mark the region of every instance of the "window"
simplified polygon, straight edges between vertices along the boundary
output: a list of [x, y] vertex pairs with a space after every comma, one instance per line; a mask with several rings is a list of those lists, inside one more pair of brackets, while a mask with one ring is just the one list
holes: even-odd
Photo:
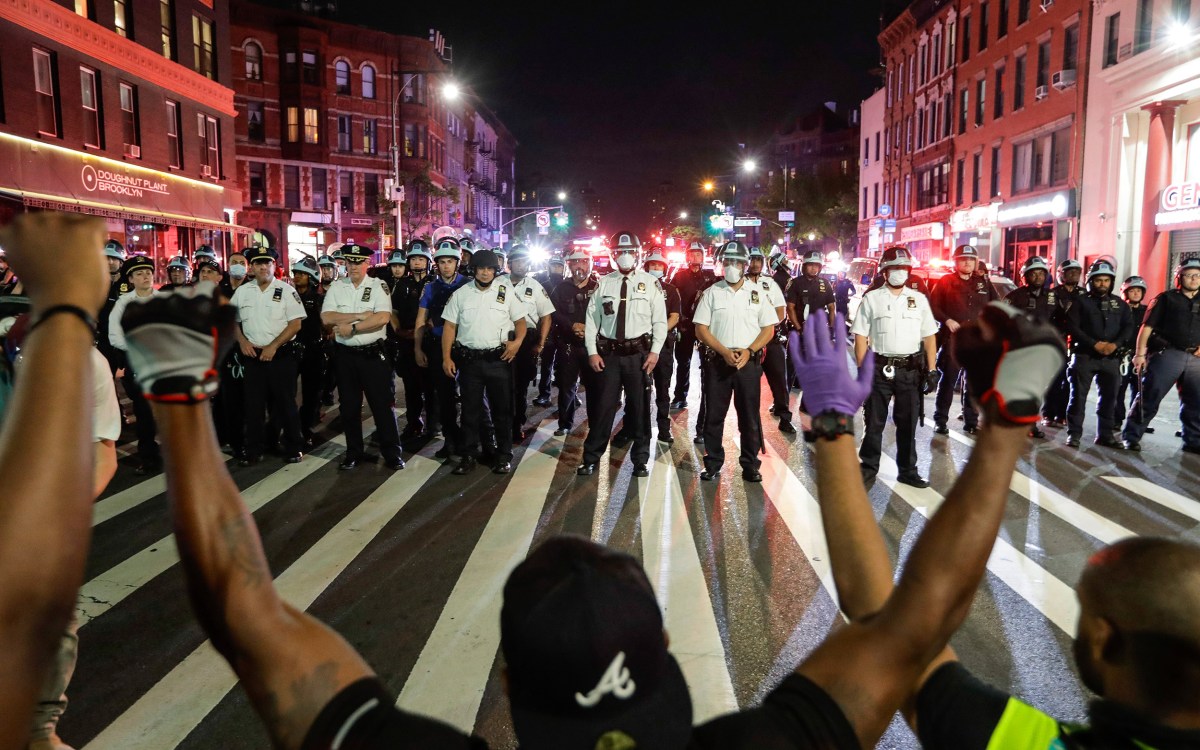
[[1138, 0], [1135, 27], [1135, 37], [1133, 49], [1135, 55], [1149, 48], [1152, 39], [1153, 23], [1153, 0]]
[[1119, 12], [1107, 17], [1105, 21], [1105, 42], [1103, 67], [1108, 67], [1114, 65], [1118, 62], [1120, 13]]
[[351, 93], [350, 66], [348, 62], [344, 60], [338, 60], [335, 64], [335, 85], [337, 94], [347, 95]]
[[1079, 26], [1076, 24], [1069, 27], [1065, 30], [1063, 64], [1063, 70], [1069, 70], [1073, 71], [1077, 69], [1077, 61], [1079, 45]]
[[1036, 80], [1036, 85], [1040, 87], [1049, 85], [1050, 81], [1049, 61], [1050, 55], [1050, 40], [1039, 43], [1038, 49], [1038, 54]]
[[338, 115], [338, 143], [337, 148], [341, 151], [347, 151], [351, 150], [351, 116], [347, 115]]
[[378, 120], [364, 120], [363, 125], [363, 152], [369, 154], [378, 154]]
[[378, 203], [379, 195], [379, 184], [378, 175], [374, 173], [363, 174], [364, 210], [368, 213], [376, 213], [379, 209]]
[[353, 185], [353, 173], [348, 171], [343, 171], [339, 173], [339, 203], [342, 211], [354, 211]]
[[917, 175], [918, 186], [917, 197], [917, 209], [922, 210], [946, 203], [948, 199], [949, 164], [945, 163], [921, 170]]
[[869, 193], [867, 187], [862, 187], [862, 203], [861, 216], [865, 218], [870, 215], [868, 212], [868, 199]]
[[94, 20], [94, 14], [90, 5], [89, 0], [74, 0], [74, 10], [77, 15]]
[[85, 145], [103, 148], [99, 94], [96, 71], [85, 67], [80, 67], [81, 90], [82, 126]]
[[317, 67], [317, 54], [313, 51], [304, 51], [301, 56], [302, 66], [302, 79], [303, 83], [313, 85], [320, 85], [320, 79]]
[[869, 159], [870, 149], [870, 142], [869, 137], [864, 138], [863, 145], [863, 160], [866, 161]]
[[284, 206], [291, 208], [300, 208], [299, 167], [296, 165], [284, 165], [283, 169], [284, 181]]
[[1172, 9], [1171, 13], [1173, 20], [1177, 23], [1184, 23], [1190, 19], [1191, 0], [1172, 0]]
[[931, 61], [930, 65], [931, 69], [931, 75], [935, 76], [939, 75], [941, 71], [942, 55], [942, 38], [940, 34], [934, 34], [932, 38], [932, 44], [930, 49]]
[[320, 141], [320, 133], [319, 110], [315, 108], [306, 108], [304, 110], [304, 142], [308, 144], [318, 144]]
[[989, 8], [989, 3], [985, 1], [980, 3], [979, 22], [979, 40], [978, 49], [981, 51], [986, 50], [988, 42], [989, 20], [988, 14]]
[[362, 96], [366, 99], [373, 99], [376, 97], [375, 88], [375, 82], [376, 72], [374, 67], [370, 65], [365, 65], [362, 69], [361, 73], [362, 79]]
[[259, 162], [251, 162], [248, 164], [249, 172], [249, 196], [251, 205], [262, 206], [266, 204], [266, 164]]
[[318, 168], [314, 167], [311, 172], [312, 176], [312, 207], [316, 210], [323, 211], [328, 209], [328, 171], [324, 168]]
[[1049, 185], [1055, 185], [1067, 183], [1071, 154], [1071, 127], [1066, 127], [1056, 131], [1049, 136], [1050, 144], [1050, 150]]
[[245, 50], [245, 76], [247, 80], [262, 81], [262, 62], [263, 52], [261, 46], [254, 42], [246, 43]]
[[879, 211], [879, 202], [880, 194], [879, 184], [877, 181], [873, 186], [873, 210], [872, 215], [878, 215]]
[[264, 108], [263, 102], [253, 101], [247, 103], [247, 131], [248, 139], [253, 142], [261, 143], [265, 141]]
[[998, 0], [998, 10], [997, 39], [1004, 38], [1008, 32], [1008, 28], [1009, 4], [1008, 0]]
[[1029, 20], [1031, 0], [1018, 0], [1018, 18], [1017, 20], [1018, 26], [1025, 23]]
[[127, 0], [114, 0], [114, 29], [121, 37], [132, 38], [132, 31], [131, 24], [132, 18], [128, 11], [128, 7]]
[[952, 94], [948, 93], [943, 97], [942, 116], [942, 138], [948, 138], [951, 134], [953, 114], [953, 98]]
[[952, 21], [947, 24], [946, 39], [946, 48], [945, 61], [943, 68], [948, 69], [953, 66], [956, 60], [957, 42], [957, 22]]
[[962, 56], [961, 62], [967, 63], [970, 57], [970, 41], [971, 29], [970, 25], [971, 17], [968, 15], [962, 18], [960, 35]]
[[910, 114], [905, 121], [906, 128], [905, 145], [905, 152], [910, 154], [913, 150], [914, 143], [913, 138], [913, 118]]
[[172, 0], [160, 0], [159, 8], [161, 53], [166, 59], [176, 60], [174, 36], [174, 30], [175, 26], [173, 5]]
[[917, 141], [916, 145], [919, 150], [925, 146], [926, 109], [920, 109], [917, 113], [917, 121], [916, 125], [917, 137]]
[[910, 174], [904, 176], [904, 211], [907, 216], [911, 211], [911, 199], [912, 175]]
[[126, 153], [129, 153], [129, 146], [140, 146], [140, 139], [138, 118], [137, 95], [136, 89], [132, 85], [122, 82], [120, 86], [120, 104], [122, 112], [122, 122], [123, 142], [126, 147]]
[[165, 104], [166, 125], [169, 166], [176, 168], [182, 168], [181, 112], [179, 103], [166, 99]]
[[879, 161], [880, 157], [881, 134], [878, 130], [875, 134], [874, 143], [874, 161]]
[[980, 200], [980, 184], [982, 168], [982, 153], [977, 153], [973, 155], [973, 162], [972, 167], [973, 171], [972, 178], [972, 203], [978, 203]]
[[406, 157], [411, 157], [415, 156], [416, 126], [410, 123], [404, 124], [404, 133], [403, 152]]
[[209, 174], [215, 178], [220, 176], [221, 170], [219, 125], [215, 118], [198, 112], [198, 133], [201, 143], [202, 164], [208, 168]]
[[990, 194], [993, 198], [1000, 196], [1000, 166], [1001, 150], [1000, 146], [993, 146], [991, 153]]
[[286, 141], [290, 143], [295, 143], [299, 141], [299, 108], [290, 106], [286, 108]]
[[427, 128], [423, 125], [419, 125], [417, 129], [417, 136], [416, 145], [418, 158], [423, 159], [427, 159]]
[[921, 45], [918, 54], [918, 82], [921, 86], [926, 82], [928, 73], [927, 56], [928, 47], [925, 45]]
[[961, 158], [956, 162], [955, 190], [956, 198], [958, 205], [963, 205], [965, 197], [964, 193], [965, 165], [965, 159]]
[[977, 126], [983, 126], [985, 116], [986, 94], [986, 79], [980, 77], [976, 82], [976, 101], [974, 123]]
[[1015, 58], [1014, 82], [1013, 87], [1013, 111], [1019, 110], [1024, 107], [1025, 99], [1026, 71], [1026, 65], [1027, 61], [1025, 56], [1022, 55]]
[[1033, 141], [1013, 145], [1012, 189], [1013, 195], [1028, 191], [1032, 186], [1033, 150]]
[[995, 79], [993, 97], [993, 118], [998, 119], [1003, 116], [1004, 96], [1004, 77], [1006, 70], [1005, 65], [1000, 65], [995, 70]]
[[39, 132], [56, 137], [60, 136], [59, 127], [57, 89], [54, 53], [35, 48], [33, 52], [34, 81], [37, 98], [37, 120]]
[[960, 135], [965, 133], [967, 128], [969, 101], [969, 92], [967, 88], [960, 89], [960, 102], [959, 111], [958, 132]]
[[192, 23], [194, 60], [193, 65], [194, 70], [207, 78], [215, 80], [216, 76], [215, 58], [213, 52], [213, 25], [212, 20], [193, 14]]
[[281, 77], [284, 81], [293, 82], [296, 80], [297, 72], [297, 53], [294, 51], [285, 51], [282, 55], [283, 63], [281, 70]]

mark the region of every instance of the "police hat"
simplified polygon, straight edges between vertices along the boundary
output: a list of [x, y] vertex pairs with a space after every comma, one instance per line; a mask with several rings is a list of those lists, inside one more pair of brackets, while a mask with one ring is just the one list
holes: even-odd
[[306, 273], [314, 280], [319, 280], [319, 270], [317, 261], [308, 255], [304, 255], [292, 265], [292, 273], [301, 272]]
[[1136, 275], [1126, 278], [1121, 287], [1121, 292], [1124, 293], [1133, 288], [1138, 288], [1142, 289], [1144, 293], [1148, 290], [1147, 284], [1143, 278]]
[[1024, 277], [1033, 271], [1040, 270], [1049, 273], [1050, 269], [1045, 259], [1040, 256], [1030, 256], [1024, 263], [1022, 267], [1022, 276]]
[[178, 269], [186, 271], [191, 270], [183, 256], [174, 256], [169, 262], [166, 267], [168, 271], [174, 269]]
[[612, 235], [608, 242], [608, 246], [611, 252], [637, 251], [641, 251], [641, 243], [637, 236], [631, 232], [627, 231], [622, 231]]
[[824, 264], [824, 258], [819, 250], [811, 250], [802, 258], [802, 265], [807, 264], [817, 264], [823, 266]]
[[978, 251], [974, 246], [967, 244], [956, 247], [953, 257], [956, 260], [962, 258], [967, 258], [978, 259]]
[[564, 247], [563, 250], [550, 256], [547, 261], [548, 265], [564, 265], [567, 253]]
[[740, 261], [745, 263], [749, 263], [749, 251], [745, 244], [739, 241], [730, 241], [722, 245], [718, 252], [722, 263], [729, 261]]
[[122, 274], [127, 276], [135, 271], [146, 269], [147, 270], [153, 271], [155, 267], [153, 259], [145, 255], [134, 255], [124, 262], [122, 269]]
[[566, 258], [566, 261], [576, 261], [591, 260], [591, 255], [584, 249], [576, 246]]
[[1075, 269], [1082, 270], [1083, 268], [1079, 261], [1072, 259], [1066, 259], [1060, 263], [1058, 269], [1060, 273], [1069, 270]]
[[661, 247], [656, 246], [651, 249], [649, 254], [643, 261], [643, 267], [644, 267], [653, 262], [661, 263], [665, 266], [669, 265]]
[[329, 256], [335, 260], [340, 259], [344, 259], [344, 253], [343, 249], [345, 245], [340, 243], [337, 247], [334, 248], [329, 251]]
[[250, 264], [262, 261], [276, 261], [277, 257], [273, 251], [265, 247], [258, 246], [244, 250], [244, 254]]
[[494, 251], [483, 249], [473, 254], [472, 261], [472, 265], [476, 268], [491, 268], [494, 270], [499, 271], [501, 267], [501, 263], [497, 255]]
[[788, 260], [784, 253], [780, 251], [774, 251], [770, 256], [768, 260], [769, 267], [773, 271], [777, 270], [782, 267], [787, 268]]
[[749, 248], [749, 257], [752, 259], [756, 257], [765, 260], [765, 255], [761, 249], [757, 246], [753, 246]]
[[198, 247], [194, 254], [194, 259], [198, 261], [202, 258], [207, 257], [215, 260], [217, 256], [215, 252], [211, 246], [205, 244]]
[[319, 266], [330, 267], [336, 267], [336, 263], [333, 258], [328, 255], [321, 255], [317, 261]]
[[197, 275], [205, 268], [209, 268], [220, 273], [222, 269], [217, 261], [213, 258], [205, 256], [198, 258], [195, 263], [195, 270]]
[[910, 252], [907, 248], [899, 246], [893, 246], [885, 249], [881, 256], [879, 266], [880, 270], [885, 270], [894, 267], [904, 267], [911, 268], [913, 264], [913, 260]]
[[1111, 262], [1104, 260], [1097, 260], [1092, 265], [1089, 270], [1086, 281], [1090, 282], [1093, 278], [1104, 275], [1109, 276], [1114, 282], [1116, 276], [1114, 267]]
[[[457, 245], [460, 251], [465, 251], [469, 254], [473, 255], [476, 251], [476, 245], [473, 239], [464, 235], [456, 240]], [[454, 239], [452, 238], [443, 238], [446, 239]]]
[[410, 241], [406, 247], [406, 257], [418, 253], [424, 254], [428, 258], [432, 258], [430, 247], [428, 243], [424, 240], [419, 238], [415, 238]]
[[699, 252], [703, 253], [705, 249], [703, 245], [697, 241], [693, 241], [688, 247], [687, 252]]
[[502, 264], [507, 260], [508, 253], [504, 248], [500, 247], [491, 248], [491, 252], [495, 254]]
[[460, 260], [460, 246], [458, 242], [452, 238], [443, 238], [436, 243], [436, 248], [433, 257], [436, 261], [445, 258], [452, 258], [456, 260]]
[[111, 239], [106, 242], [104, 248], [104, 252], [106, 257], [118, 259], [123, 262], [127, 259], [125, 248], [118, 240]]
[[345, 260], [352, 263], [358, 263], [367, 261], [371, 259], [373, 252], [367, 247], [350, 242], [344, 244], [341, 250]]
[[1182, 261], [1176, 271], [1175, 278], [1175, 282], [1177, 286], [1181, 284], [1182, 280], [1182, 275], [1185, 271], [1194, 270], [1200, 270], [1200, 258], [1194, 257]]
[[387, 261], [387, 265], [407, 265], [406, 255], [402, 250], [396, 249], [389, 254]]

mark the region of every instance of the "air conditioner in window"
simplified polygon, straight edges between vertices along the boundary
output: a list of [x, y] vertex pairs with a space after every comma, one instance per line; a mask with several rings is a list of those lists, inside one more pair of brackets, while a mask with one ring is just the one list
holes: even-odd
[[129, 144], [125, 144], [125, 156], [133, 158], [141, 158], [141, 150], [139, 145]]
[[1050, 87], [1043, 85], [1036, 87], [1035, 92], [1035, 99], [1039, 101], [1048, 97]]
[[1059, 90], [1063, 90], [1076, 84], [1076, 70], [1064, 70], [1053, 73], [1052, 80], [1052, 85]]
[[1048, 10], [1054, 6], [1054, 0], [1040, 0], [1040, 7], [1043, 12], [1050, 11]]
[[212, 168], [208, 165], [202, 165], [201, 172], [204, 177], [212, 177]]

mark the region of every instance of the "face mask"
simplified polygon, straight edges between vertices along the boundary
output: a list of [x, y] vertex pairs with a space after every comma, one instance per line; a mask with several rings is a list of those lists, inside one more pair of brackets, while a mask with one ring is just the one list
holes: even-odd
[[636, 259], [632, 253], [622, 253], [617, 257], [616, 262], [619, 269], [623, 272], [629, 272], [636, 266]]
[[243, 264], [232, 264], [229, 268], [229, 273], [232, 278], [244, 278], [247, 273], [247, 266]]
[[336, 269], [336, 278], [343, 278], [347, 277], [348, 273], [348, 267], [338, 266]]
[[657, 279], [662, 279], [664, 276], [664, 271], [657, 269], [655, 269], [648, 272]]
[[489, 288], [494, 280], [494, 278], [485, 283], [481, 281], [477, 276], [475, 280], [476, 285], [481, 289], [485, 289]]
[[902, 269], [893, 269], [888, 272], [887, 281], [890, 286], [895, 287], [900, 287], [904, 285], [908, 278], [909, 271]]
[[736, 284], [742, 279], [743, 273], [742, 269], [735, 265], [724, 266], [724, 278], [728, 284]]

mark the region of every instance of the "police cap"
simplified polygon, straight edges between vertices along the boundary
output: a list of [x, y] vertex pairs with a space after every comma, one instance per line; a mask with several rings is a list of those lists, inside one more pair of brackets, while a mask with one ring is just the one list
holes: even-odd
[[343, 257], [349, 262], [354, 263], [358, 263], [367, 261], [371, 259], [373, 253], [369, 248], [352, 242], [349, 242], [343, 245], [342, 250]]
[[145, 255], [132, 255], [124, 264], [122, 268], [122, 274], [127, 275], [131, 274], [135, 271], [142, 270], [149, 270], [153, 271], [155, 267], [153, 259]]
[[244, 254], [248, 262], [252, 264], [256, 262], [265, 261], [274, 261], [277, 259], [275, 253], [268, 248], [257, 246], [246, 250], [245, 249]]
[[195, 262], [195, 270], [198, 275], [203, 269], [208, 268], [221, 273], [221, 268], [216, 259], [205, 256], [198, 258]]

